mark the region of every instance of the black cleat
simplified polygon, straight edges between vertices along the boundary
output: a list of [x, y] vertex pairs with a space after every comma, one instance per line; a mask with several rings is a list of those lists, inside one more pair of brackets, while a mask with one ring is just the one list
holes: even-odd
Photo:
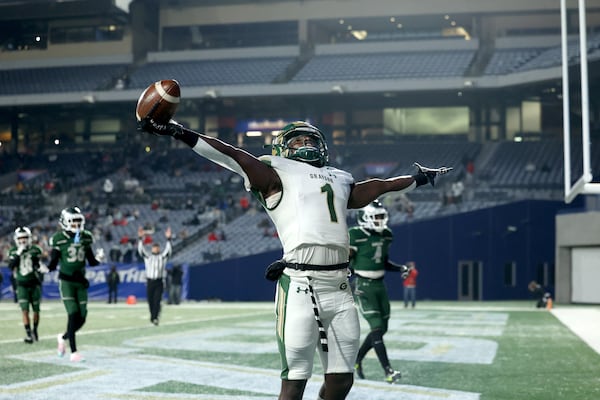
[[390, 369], [386, 372], [385, 381], [386, 382], [391, 384], [395, 383], [401, 379], [401, 374], [399, 371], [395, 371]]

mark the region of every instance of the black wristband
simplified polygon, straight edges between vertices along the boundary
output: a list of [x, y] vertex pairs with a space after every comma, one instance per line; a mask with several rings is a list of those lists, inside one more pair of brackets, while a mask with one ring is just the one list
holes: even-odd
[[429, 181], [427, 177], [423, 174], [422, 173], [418, 173], [418, 174], [412, 176], [416, 183], [417, 187], [427, 184]]

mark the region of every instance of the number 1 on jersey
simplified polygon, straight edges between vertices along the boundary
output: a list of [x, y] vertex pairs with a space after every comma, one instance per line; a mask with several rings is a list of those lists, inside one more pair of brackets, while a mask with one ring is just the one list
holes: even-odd
[[327, 203], [330, 215], [330, 218], [331, 222], [338, 222], [337, 216], [334, 205], [333, 198], [334, 200], [333, 190], [330, 184], [326, 184], [320, 188], [322, 193], [326, 193], [327, 199]]

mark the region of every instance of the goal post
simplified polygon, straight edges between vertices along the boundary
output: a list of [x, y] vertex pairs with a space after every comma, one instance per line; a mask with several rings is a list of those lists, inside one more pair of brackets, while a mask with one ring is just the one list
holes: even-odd
[[579, 45], [581, 85], [582, 131], [582, 144], [583, 166], [582, 174], [576, 182], [572, 185], [571, 156], [570, 102], [569, 89], [568, 31], [566, 0], [560, 0], [561, 26], [562, 85], [564, 158], [564, 175], [565, 203], [570, 203], [578, 194], [600, 194], [600, 183], [592, 183], [593, 177], [591, 172], [589, 102], [588, 66], [587, 49], [587, 32], [585, 0], [578, 0], [579, 32]]

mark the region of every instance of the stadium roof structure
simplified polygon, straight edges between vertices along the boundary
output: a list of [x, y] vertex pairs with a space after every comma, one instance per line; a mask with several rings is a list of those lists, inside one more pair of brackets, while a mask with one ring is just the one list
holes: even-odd
[[115, 5], [114, 0], [47, 0], [0, 0], [0, 21], [15, 21], [38, 20], [67, 19], [103, 16], [105, 18], [112, 19], [116, 22], [125, 22], [127, 19], [127, 13], [123, 10]]

